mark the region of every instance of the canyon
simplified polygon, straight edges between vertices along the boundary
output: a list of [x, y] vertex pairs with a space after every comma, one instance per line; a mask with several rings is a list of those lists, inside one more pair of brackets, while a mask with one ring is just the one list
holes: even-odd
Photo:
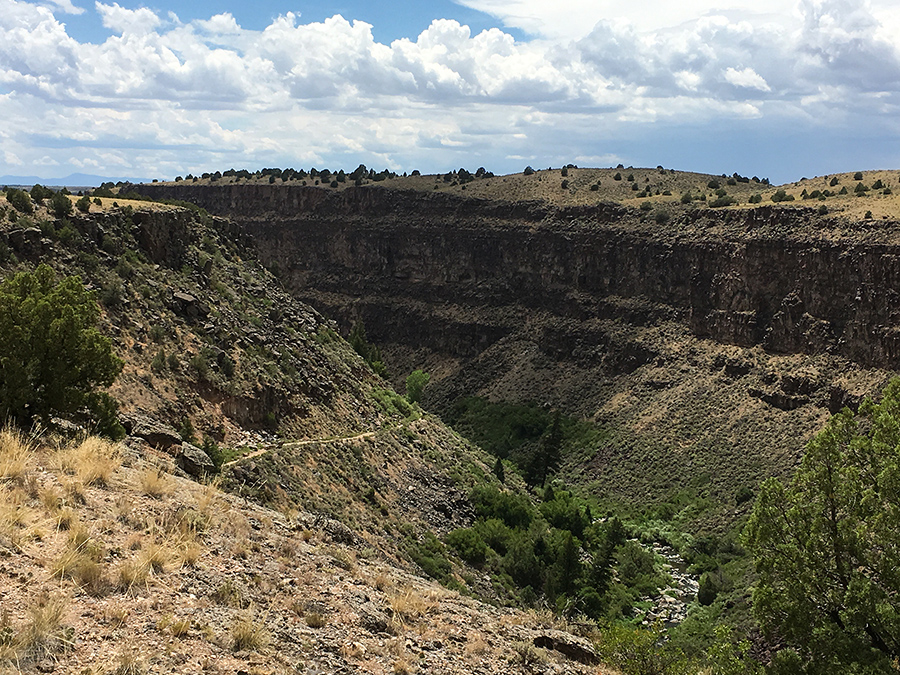
[[461, 396], [478, 395], [492, 400], [536, 402], [591, 421], [606, 432], [602, 441], [567, 460], [564, 472], [603, 499], [662, 501], [688, 488], [710, 496], [715, 516], [730, 521], [746, 508], [733, 494], [771, 474], [785, 474], [795, 466], [805, 441], [820, 428], [829, 414], [877, 393], [893, 372], [900, 352], [897, 297], [900, 290], [900, 244], [895, 221], [818, 214], [816, 208], [772, 204], [736, 209], [672, 207], [664, 218], [617, 201], [564, 207], [537, 200], [511, 202], [424, 191], [367, 186], [336, 190], [302, 185], [180, 184], [139, 186], [150, 197], [189, 201], [232, 222], [292, 294], [338, 322], [345, 331], [356, 321], [364, 321], [370, 341], [380, 346], [397, 385], [414, 367], [429, 370], [433, 376], [424, 404], [445, 415]]

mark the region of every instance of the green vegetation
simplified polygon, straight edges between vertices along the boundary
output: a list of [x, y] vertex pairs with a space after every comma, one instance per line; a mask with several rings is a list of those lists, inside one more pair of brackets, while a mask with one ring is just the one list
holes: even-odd
[[788, 201], [794, 201], [794, 196], [786, 193], [784, 189], [779, 189], [772, 195], [771, 200], [772, 202], [776, 203]]
[[365, 327], [363, 322], [359, 321], [353, 325], [348, 340], [350, 345], [369, 365], [375, 373], [387, 379], [388, 375], [387, 370], [382, 360], [380, 349], [376, 346], [369, 343], [367, 339]]
[[6, 199], [14, 209], [18, 212], [26, 214], [31, 214], [34, 212], [34, 208], [31, 197], [25, 192], [15, 188], [8, 188], [6, 194]]
[[420, 401], [425, 388], [430, 380], [430, 374], [426, 373], [419, 369], [417, 369], [410, 374], [406, 379], [406, 398], [411, 403], [417, 403]]
[[114, 355], [109, 339], [101, 335], [96, 326], [100, 313], [94, 295], [86, 290], [79, 277], [68, 277], [57, 283], [51, 267], [42, 264], [33, 272], [21, 272], [0, 284], [0, 419], [11, 419], [25, 427], [38, 420], [46, 424], [55, 415], [91, 420], [100, 432], [117, 438], [124, 433], [116, 418], [117, 404], [109, 395], [97, 389], [111, 385], [124, 363]]
[[[479, 397], [466, 397], [457, 401], [445, 417], [446, 422], [458, 432], [496, 457], [509, 460], [515, 464], [523, 475], [530, 476], [532, 484], [540, 484], [548, 476], [553, 474], [557, 466], [569, 457], [579, 456], [586, 448], [593, 447], [605, 438], [605, 432], [591, 424], [561, 414], [553, 413], [533, 403], [520, 404], [488, 401]], [[558, 457], [554, 457], [557, 443], [559, 448]]]
[[764, 483], [746, 531], [746, 543], [753, 553], [759, 577], [753, 596], [755, 613], [764, 629], [782, 638], [787, 646], [775, 656], [782, 672], [887, 672], [900, 656], [900, 475], [900, 379], [892, 380], [878, 404], [866, 399], [856, 414], [847, 409], [834, 416], [823, 430], [809, 443], [801, 465], [787, 487], [773, 477]]
[[455, 530], [446, 537], [447, 545], [462, 559], [490, 575], [496, 590], [502, 594], [510, 594], [524, 604], [547, 603], [559, 612], [620, 622], [635, 619], [634, 608], [642, 597], [654, 594], [669, 580], [660, 569], [656, 556], [636, 540], [629, 540], [626, 529], [616, 517], [594, 522], [588, 504], [566, 489], [547, 487], [542, 491], [543, 499], [537, 508], [526, 495], [501, 491], [489, 485], [474, 488], [469, 497], [477, 515], [473, 527]]

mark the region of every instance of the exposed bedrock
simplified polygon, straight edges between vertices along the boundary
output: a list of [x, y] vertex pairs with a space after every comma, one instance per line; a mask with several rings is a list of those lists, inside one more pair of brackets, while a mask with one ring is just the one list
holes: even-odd
[[313, 187], [256, 185], [141, 187], [143, 192], [193, 201], [213, 213], [233, 217], [254, 240], [263, 261], [276, 269], [299, 296], [347, 321], [355, 312], [379, 314], [378, 322], [368, 321], [371, 337], [415, 346], [437, 346], [456, 356], [468, 357], [522, 324], [522, 312], [538, 310], [573, 319], [618, 318], [637, 325], [676, 319], [697, 336], [742, 346], [760, 345], [772, 353], [838, 354], [866, 366], [893, 368], [900, 357], [900, 243], [895, 223], [861, 224], [819, 219], [810, 209], [765, 207], [747, 211], [704, 210], [687, 213], [662, 225], [641, 219], [637, 211], [614, 204], [558, 209], [539, 203], [509, 203], [467, 200], [448, 195], [361, 188], [335, 192]]

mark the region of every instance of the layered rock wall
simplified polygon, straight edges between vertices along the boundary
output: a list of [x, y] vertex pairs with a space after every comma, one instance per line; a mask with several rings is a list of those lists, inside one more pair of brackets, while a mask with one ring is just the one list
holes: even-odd
[[689, 326], [695, 335], [742, 346], [761, 345], [775, 353], [828, 353], [844, 356], [862, 364], [893, 369], [900, 359], [900, 238], [896, 222], [852, 223], [817, 217], [812, 209], [766, 207], [740, 211], [706, 209], [688, 212], [662, 224], [642, 217], [638, 211], [614, 204], [559, 209], [535, 202], [511, 203], [461, 199], [455, 196], [364, 187], [338, 191], [302, 186], [262, 185], [184, 186], [140, 186], [150, 196], [189, 200], [216, 214], [234, 218], [255, 242], [263, 261], [279, 271], [299, 296], [340, 317], [376, 312], [384, 315], [376, 329], [403, 343], [403, 331], [411, 344], [428, 341], [464, 355], [516, 328], [516, 316], [499, 308], [538, 309], [571, 319], [618, 318], [638, 324], [673, 318]]

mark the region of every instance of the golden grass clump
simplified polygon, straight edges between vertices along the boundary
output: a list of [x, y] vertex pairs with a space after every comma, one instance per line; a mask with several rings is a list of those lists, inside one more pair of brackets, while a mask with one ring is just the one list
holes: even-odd
[[433, 594], [423, 594], [410, 587], [399, 592], [389, 595], [388, 600], [395, 628], [401, 628], [405, 623], [414, 622], [437, 608], [438, 604]]
[[65, 549], [58, 559], [54, 562], [51, 571], [55, 577], [72, 579], [86, 592], [92, 595], [98, 595], [103, 592], [105, 585], [103, 574], [103, 568], [100, 563], [105, 553], [104, 548], [83, 529], [76, 529], [70, 536]]
[[26, 503], [26, 498], [21, 489], [10, 488], [0, 485], [0, 548], [11, 548], [16, 549], [20, 547], [23, 540], [27, 539], [27, 527], [32, 518], [33, 513]]
[[173, 493], [174, 487], [166, 472], [161, 469], [152, 467], [148, 467], [140, 474], [140, 486], [142, 491], [147, 495], [155, 499], [158, 499]]
[[135, 588], [146, 584], [149, 574], [149, 569], [136, 560], [129, 560], [124, 562], [118, 567], [116, 583], [119, 589], [128, 592]]
[[205, 549], [200, 542], [195, 539], [186, 539], [179, 543], [177, 554], [177, 559], [182, 567], [195, 568]]
[[97, 485], [107, 485], [112, 475], [122, 465], [122, 458], [119, 444], [92, 435], [76, 445], [66, 446], [60, 449], [58, 454], [60, 466], [62, 470], [76, 477], [84, 486]]
[[18, 667], [21, 663], [30, 660], [36, 661], [49, 657], [72, 646], [72, 635], [70, 630], [64, 627], [62, 622], [69, 602], [65, 595], [41, 596], [40, 598], [29, 607], [27, 621], [20, 629], [15, 630], [7, 612], [0, 616], [0, 633], [4, 638], [0, 643], [0, 664], [11, 663]]
[[0, 479], [22, 481], [26, 474], [29, 462], [35, 452], [35, 444], [33, 440], [27, 438], [18, 430], [10, 426], [5, 426], [0, 431]]
[[232, 642], [232, 647], [234, 651], [252, 650], [257, 651], [264, 648], [270, 640], [270, 636], [264, 624], [255, 620], [250, 614], [244, 614], [235, 621], [232, 625], [230, 631]]

